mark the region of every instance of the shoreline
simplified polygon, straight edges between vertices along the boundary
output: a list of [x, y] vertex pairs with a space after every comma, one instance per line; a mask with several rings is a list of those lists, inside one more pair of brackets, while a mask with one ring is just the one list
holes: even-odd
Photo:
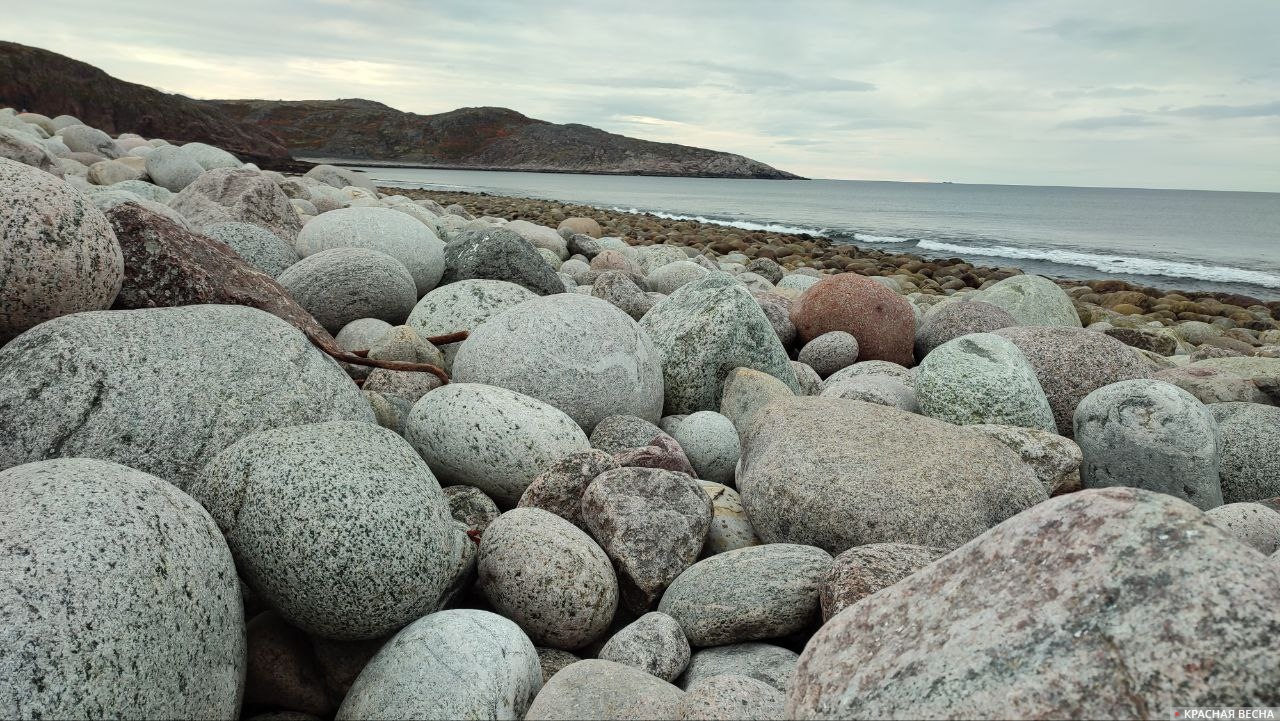
[[[621, 236], [633, 245], [670, 244], [719, 255], [738, 251], [750, 258], [768, 257], [790, 270], [805, 266], [830, 273], [855, 272], [869, 276], [899, 276], [922, 295], [947, 295], [1027, 272], [1016, 266], [984, 265], [958, 256], [930, 257], [846, 243], [808, 234], [745, 229], [697, 221], [668, 219], [649, 213], [629, 213], [582, 204], [461, 190], [448, 191], [383, 185], [381, 192], [435, 200], [445, 206], [456, 202], [475, 215], [527, 220], [554, 228], [567, 217], [584, 216], [595, 218], [607, 235]], [[1069, 279], [1049, 277], [1077, 300], [1095, 321], [1112, 321], [1118, 315], [1170, 324], [1181, 321], [1227, 319], [1234, 323], [1266, 325], [1280, 321], [1280, 300], [1263, 300], [1240, 293], [1153, 287], [1113, 278]], [[1255, 317], [1265, 310], [1269, 318]]]
[[810, 178], [789, 173], [785, 177], [744, 176], [736, 175], [692, 173], [673, 174], [632, 170], [621, 170], [615, 171], [554, 168], [549, 167], [541, 168], [457, 165], [417, 163], [410, 161], [403, 162], [378, 160], [331, 158], [305, 158], [295, 156], [295, 160], [313, 165], [324, 164], [342, 167], [357, 168], [376, 168], [442, 170], [490, 172], [511, 172], [553, 174], [570, 174], [596, 176], [621, 176], [718, 179], [727, 180], [776, 180], [788, 181], [799, 180], [812, 180]]

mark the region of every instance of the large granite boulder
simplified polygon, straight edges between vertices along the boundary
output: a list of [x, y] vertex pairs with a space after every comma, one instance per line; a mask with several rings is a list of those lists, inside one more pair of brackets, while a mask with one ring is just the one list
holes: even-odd
[[1010, 276], [977, 293], [974, 300], [989, 303], [1005, 310], [1023, 326], [1044, 326], [1081, 327], [1080, 319], [1069, 296], [1054, 282], [1044, 277], [1032, 274]]
[[677, 705], [683, 695], [680, 689], [637, 668], [605, 660], [591, 659], [571, 664], [549, 679], [532, 703], [525, 717], [526, 721], [567, 721], [573, 719], [596, 719], [602, 721], [615, 721], [651, 719], [672, 719]]
[[1280, 706], [1280, 650], [1275, 609], [1280, 605], [1280, 568], [1223, 531], [1195, 507], [1169, 496], [1126, 487], [1064, 495], [1008, 520], [957, 551], [838, 614], [809, 641], [788, 692], [788, 718], [1149, 718], [1175, 707]]
[[1208, 368], [1231, 373], [1250, 381], [1275, 404], [1280, 404], [1280, 358], [1256, 357], [1221, 357], [1200, 360], [1191, 364], [1188, 368]]
[[1233, 402], [1214, 404], [1207, 406], [1219, 429], [1220, 481], [1224, 503], [1251, 502], [1280, 497], [1280, 408], [1256, 403]]
[[603, 660], [611, 661], [638, 668], [668, 682], [674, 681], [686, 668], [691, 654], [689, 642], [677, 621], [666, 614], [650, 611], [617, 632], [601, 647], [598, 657]]
[[420, 297], [435, 288], [444, 272], [444, 243], [424, 224], [403, 213], [386, 208], [366, 207], [355, 207], [326, 212], [310, 220], [297, 235], [296, 247], [299, 254], [304, 257], [328, 249], [344, 247], [360, 247], [387, 254], [402, 263], [413, 277], [417, 291], [416, 296]]
[[0, 472], [0, 606], [4, 621], [0, 628], [0, 716], [7, 718], [160, 718], [224, 719], [238, 717], [244, 682], [245, 626], [234, 562], [215, 523], [198, 503], [160, 478], [110, 462], [84, 458], [34, 462]]
[[1007, 339], [990, 333], [974, 333], [955, 339], [935, 348], [917, 367], [914, 393], [920, 407], [926, 415], [960, 425], [993, 423], [1039, 429], [1053, 432], [1057, 430], [1053, 412], [1033, 370], [1017, 347]]
[[[522, 286], [502, 280], [469, 279], [449, 283], [433, 290], [420, 299], [410, 314], [406, 324], [418, 330], [425, 337], [437, 336], [463, 331], [473, 331], [491, 317], [507, 309], [539, 296]], [[451, 367], [462, 342], [441, 344], [447, 367]]]
[[899, 543], [875, 543], [853, 547], [836, 556], [819, 588], [819, 599], [824, 623], [844, 609], [881, 590], [890, 587], [946, 554], [942, 549]]
[[109, 308], [120, 289], [124, 272], [123, 258], [117, 238], [102, 212], [75, 189], [48, 173], [0, 157], [0, 344], [47, 320], [72, 313]]
[[349, 187], [356, 187], [372, 192], [376, 192], [377, 188], [371, 178], [365, 173], [326, 164], [321, 164], [313, 167], [305, 173], [304, 178], [310, 178], [322, 184], [338, 189]]
[[61, 161], [48, 146], [34, 137], [12, 129], [0, 127], [0, 160], [6, 160], [38, 169], [59, 178], [64, 177], [63, 163], [75, 162], [69, 160]]
[[579, 294], [562, 293], [521, 303], [488, 319], [463, 342], [453, 362], [454, 380], [464, 383], [480, 383], [506, 388], [538, 399], [566, 413], [589, 433], [604, 417], [621, 413], [657, 422], [663, 407], [663, 370], [653, 342], [634, 320], [604, 300]]
[[907, 366], [912, 365], [915, 333], [915, 316], [910, 303], [892, 290], [868, 277], [853, 273], [843, 273], [825, 278], [806, 290], [792, 306], [791, 317], [803, 344], [831, 331], [844, 331], [854, 336], [858, 343], [858, 357], [863, 360], [884, 360]]
[[416, 292], [413, 277], [399, 261], [389, 255], [365, 248], [351, 247], [326, 250], [308, 256], [284, 270], [277, 279], [278, 283], [330, 333], [337, 333], [350, 322], [364, 318], [376, 318], [394, 324], [404, 323], [414, 307]]
[[193, 227], [199, 228], [219, 222], [245, 222], [262, 226], [287, 242], [294, 243], [297, 239], [301, 224], [288, 198], [276, 183], [260, 172], [248, 169], [222, 167], [205, 171], [170, 201], [170, 205], [190, 221]]
[[195, 181], [205, 170], [196, 160], [176, 146], [163, 146], [156, 149], [145, 157], [145, 165], [147, 174], [155, 184], [177, 194]]
[[183, 487], [216, 454], [241, 438], [261, 430], [334, 420], [374, 422], [373, 413], [357, 388], [335, 362], [315, 348], [299, 330], [267, 312], [242, 306], [205, 305], [77, 314], [47, 322], [0, 349], [0, 417], [24, 419], [0, 437], [0, 469], [50, 457], [89, 457], [126, 463]]
[[550, 295], [564, 292], [564, 285], [554, 270], [541, 257], [530, 242], [515, 232], [499, 228], [471, 230], [459, 233], [448, 242], [444, 252], [446, 269], [440, 283], [447, 284], [470, 279], [484, 279], [506, 281], [520, 285], [539, 295]]
[[76, 125], [63, 128], [57, 132], [63, 143], [73, 152], [89, 153], [96, 154], [108, 159], [119, 158], [122, 154], [114, 140], [104, 131], [84, 125]]
[[935, 305], [926, 312], [916, 332], [915, 345], [915, 357], [922, 360], [935, 348], [959, 337], [973, 333], [984, 333], [1018, 325], [1018, 320], [1001, 307], [981, 301], [963, 300], [954, 300]]
[[299, 255], [291, 245], [261, 226], [242, 222], [213, 223], [202, 230], [203, 234], [226, 244], [240, 256], [252, 265], [272, 277], [277, 277], [286, 269], [299, 261]]
[[866, 402], [819, 397], [798, 397], [779, 399], [757, 412], [743, 435], [743, 451], [737, 482], [745, 507], [761, 540], [767, 543], [795, 543], [816, 546], [834, 554], [866, 543], [895, 542], [954, 548], [981, 534], [993, 525], [1047, 499], [1045, 489], [1019, 456], [996, 440], [941, 421]]
[[686, 414], [704, 410], [719, 410], [726, 376], [736, 368], [749, 368], [775, 376], [798, 394], [800, 390], [786, 352], [759, 306], [747, 290], [726, 273], [716, 272], [684, 286], [654, 306], [641, 320], [640, 325], [651, 336], [661, 358], [665, 383], [665, 414]]

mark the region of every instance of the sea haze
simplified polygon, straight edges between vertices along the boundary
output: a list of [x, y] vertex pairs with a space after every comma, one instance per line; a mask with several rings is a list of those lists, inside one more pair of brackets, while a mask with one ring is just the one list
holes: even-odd
[[982, 185], [824, 180], [799, 181], [737, 180], [377, 168], [367, 169], [382, 184], [445, 190], [478, 191], [586, 204], [617, 211], [641, 212], [757, 230], [811, 233], [836, 241], [939, 258], [962, 257], [978, 265], [1012, 266], [1049, 276], [1072, 279], [1115, 278], [1168, 289], [1207, 290], [1242, 293], [1269, 300], [1280, 299], [1280, 193]]

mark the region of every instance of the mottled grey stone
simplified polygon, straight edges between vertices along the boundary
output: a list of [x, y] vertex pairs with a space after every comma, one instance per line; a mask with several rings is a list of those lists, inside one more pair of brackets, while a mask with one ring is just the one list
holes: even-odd
[[838, 555], [820, 585], [819, 599], [824, 623], [844, 609], [873, 594], [899, 582], [946, 554], [942, 549], [899, 543], [877, 543], [853, 547]]
[[608, 556], [587, 534], [563, 518], [538, 508], [518, 508], [505, 513], [490, 525], [480, 540], [477, 587], [495, 610], [519, 624], [536, 644], [571, 650], [580, 648], [599, 638], [608, 628], [618, 604], [618, 584]]
[[628, 414], [656, 422], [661, 415], [663, 400], [663, 374], [660, 357], [648, 335], [630, 317], [603, 300], [578, 294], [563, 293], [527, 301], [492, 316], [461, 344], [453, 363], [453, 372], [456, 382], [493, 385], [534, 397], [566, 413], [589, 433], [601, 419], [614, 414]]
[[759, 680], [782, 692], [786, 690], [787, 683], [792, 676], [800, 655], [783, 647], [757, 642], [750, 642], [697, 650], [692, 656], [686, 672], [678, 681], [680, 687], [687, 690], [702, 679], [728, 674], [739, 675]]
[[1067, 437], [1073, 434], [1073, 417], [1077, 406], [1083, 398], [1096, 389], [1116, 382], [1149, 377], [1150, 368], [1139, 354], [1124, 344], [1104, 334], [1077, 328], [1045, 327], [1014, 327], [997, 330], [993, 333], [1008, 339], [1020, 350], [1033, 369], [1053, 412], [1058, 433]]
[[555, 514], [569, 521], [584, 531], [588, 531], [585, 521], [581, 518], [581, 498], [592, 481], [600, 474], [620, 467], [613, 457], [601, 450], [593, 449], [572, 453], [554, 462], [549, 469], [538, 475], [527, 487], [519, 500], [518, 507], [538, 508]]
[[1280, 510], [1258, 503], [1231, 503], [1208, 510], [1205, 515], [1222, 529], [1242, 542], [1269, 556], [1280, 550]]
[[286, 269], [277, 280], [304, 309], [333, 334], [353, 320], [373, 317], [395, 324], [403, 322], [414, 308], [415, 294], [413, 278], [400, 262], [385, 254], [362, 248], [337, 248], [310, 255]]
[[376, 339], [368, 348], [368, 358], [381, 361], [393, 361], [443, 366], [443, 354], [429, 342], [412, 326], [404, 325], [391, 328]]
[[1269, 403], [1266, 397], [1253, 382], [1230, 372], [1204, 367], [1175, 367], [1155, 372], [1152, 377], [1178, 386], [1206, 404], [1233, 402]]
[[443, 482], [450, 485], [460, 484], [473, 485], [484, 491], [502, 507], [513, 507], [532, 480], [564, 456], [590, 448], [586, 436], [575, 422], [562, 412], [538, 400], [505, 389], [476, 384], [453, 383], [427, 394], [414, 405], [406, 426], [406, 436]]
[[550, 295], [564, 292], [564, 286], [555, 273], [538, 255], [532, 244], [515, 232], [499, 228], [484, 230], [470, 230], [458, 234], [449, 241], [445, 249], [446, 269], [440, 283], [446, 284], [469, 279], [484, 279], [508, 281], [524, 287], [539, 295]]
[[347, 350], [355, 351], [360, 350], [369, 350], [375, 342], [395, 326], [383, 320], [372, 318], [361, 318], [349, 322], [337, 333], [335, 338], [339, 346]]
[[665, 265], [653, 271], [646, 279], [650, 290], [669, 295], [682, 286], [705, 277], [710, 271], [697, 263], [687, 260], [682, 260]]
[[0, 468], [51, 457], [90, 457], [126, 463], [183, 487], [218, 451], [259, 430], [332, 420], [375, 421], [368, 405], [336, 363], [315, 348], [299, 330], [271, 314], [243, 306], [201, 305], [195, 306], [76, 314], [47, 322], [0, 349], [0, 417], [24, 419], [0, 435]]
[[401, 262], [413, 278], [419, 298], [437, 286], [444, 271], [444, 244], [428, 226], [407, 215], [387, 208], [357, 207], [330, 211], [315, 217], [302, 228], [297, 237], [297, 251], [304, 257], [325, 250], [343, 247], [361, 247], [387, 254]]
[[819, 585], [832, 565], [831, 555], [816, 547], [791, 544], [768, 544], [727, 551], [704, 559], [685, 570], [667, 589], [658, 608], [677, 620], [691, 643], [701, 647], [722, 645], [780, 637], [816, 625], [819, 603]]
[[605, 271], [600, 273], [593, 279], [590, 292], [592, 296], [603, 299], [638, 321], [654, 306], [655, 300], [628, 275], [619, 271]]
[[935, 348], [962, 336], [974, 333], [986, 333], [999, 329], [1018, 325], [1018, 320], [1003, 308], [984, 301], [958, 300], [940, 303], [929, 309], [917, 327], [915, 342], [915, 357], [922, 360]]
[[436, 609], [453, 581], [466, 540], [453, 524], [447, 501], [429, 469], [402, 438], [388, 430], [368, 423], [330, 422], [265, 431], [243, 439], [216, 456], [187, 490], [218, 520], [247, 583], [291, 623], [311, 633], [335, 639], [367, 639], [382, 636]]
[[921, 409], [926, 415], [958, 425], [968, 425], [984, 423], [1019, 426], [1057, 432], [1053, 412], [1033, 370], [1017, 347], [1007, 339], [988, 333], [975, 333], [958, 338], [935, 348], [917, 368], [914, 392]]
[[996, 439], [1015, 452], [1029, 465], [1050, 495], [1060, 491], [1073, 491], [1078, 489], [1080, 484], [1079, 470], [1083, 459], [1079, 446], [1072, 440], [1047, 431], [1006, 425], [986, 424], [967, 425], [968, 429], [982, 432]]
[[643, 671], [624, 665], [604, 660], [591, 659], [580, 661], [564, 668], [547, 682], [532, 703], [525, 717], [526, 721], [566, 721], [582, 719], [597, 719], [601, 721], [635, 721], [673, 718], [676, 706], [683, 694], [680, 689]]
[[321, 164], [313, 167], [307, 171], [304, 177], [312, 179], [318, 182], [336, 189], [351, 187], [361, 188], [376, 193], [376, 185], [368, 174], [348, 169], [325, 164]]
[[741, 451], [738, 435], [733, 423], [726, 417], [714, 411], [700, 411], [690, 415], [679, 424], [672, 435], [691, 463], [699, 478], [718, 483], [731, 483]]
[[361, 393], [369, 403], [378, 425], [398, 433], [402, 433], [404, 422], [407, 418], [413, 403], [400, 395], [362, 389]]
[[675, 717], [679, 721], [781, 721], [784, 717], [785, 697], [782, 692], [762, 681], [748, 677], [734, 674], [724, 674], [719, 676], [705, 677], [691, 685], [677, 707]]
[[580, 658], [570, 652], [558, 649], [538, 647], [537, 651], [542, 673], [542, 680], [544, 684], [554, 675], [568, 666], [581, 660]]
[[824, 397], [863, 401], [896, 408], [911, 413], [920, 413], [920, 407], [914, 390], [894, 377], [881, 374], [869, 374], [850, 377], [827, 385], [818, 394]]
[[144, 199], [161, 204], [167, 204], [174, 194], [170, 191], [153, 183], [140, 180], [127, 180], [113, 185], [112, 190], [120, 190], [132, 193]]
[[1251, 502], [1280, 496], [1280, 408], [1251, 403], [1233, 403], [1214, 403], [1207, 407], [1214, 418], [1220, 433], [1220, 481], [1224, 503]]
[[121, 288], [124, 266], [120, 247], [107, 218], [82, 195], [49, 174], [0, 157], [0, 245], [4, 250], [0, 255], [0, 346], [22, 332], [50, 319], [72, 313], [109, 308]]
[[84, 125], [75, 125], [60, 129], [57, 134], [71, 151], [97, 154], [109, 159], [118, 158], [122, 154], [113, 139], [104, 131]]
[[[419, 301], [406, 322], [426, 338], [461, 331], [473, 331], [491, 317], [522, 302], [538, 297], [524, 287], [504, 281], [481, 279], [470, 279], [451, 283], [431, 291]], [[461, 342], [440, 345], [440, 349], [444, 354], [447, 369], [451, 367]]]
[[552, 253], [559, 261], [569, 257], [566, 240], [554, 229], [524, 220], [517, 219], [510, 221], [501, 226], [505, 229], [516, 233], [527, 240], [537, 249], [546, 250]]
[[1132, 380], [1109, 385], [1090, 393], [1078, 406], [1075, 415], [1075, 438], [1082, 452], [1081, 481], [1084, 488], [1128, 486], [1170, 494], [1206, 510], [1224, 503], [1219, 478], [1219, 432], [1212, 415], [1206, 407], [1187, 392], [1168, 383], [1152, 380]]
[[1213, 358], [1198, 361], [1189, 366], [1195, 368], [1208, 368], [1233, 373], [1254, 383], [1273, 403], [1280, 404], [1280, 358], [1256, 357], [1232, 357], [1228, 358]]
[[179, 148], [174, 146], [164, 146], [156, 149], [146, 157], [146, 168], [147, 174], [155, 184], [175, 193], [180, 192], [196, 180], [205, 171], [202, 166]]
[[[788, 718], [1131, 718], [1154, 715], [1171, 706], [1273, 706], [1280, 702], [1280, 647], [1275, 641], [1280, 585], [1266, 558], [1219, 529], [1196, 508], [1170, 496], [1129, 488], [1110, 488], [1060, 496], [1003, 523], [970, 544], [838, 614], [809, 641], [788, 691]], [[1187, 589], [1197, 589], [1190, 603]]]
[[336, 716], [339, 721], [373, 719], [483, 719], [491, 721], [521, 719], [542, 685], [538, 654], [530, 641], [515, 623], [484, 610], [459, 609], [443, 611], [418, 619], [391, 639], [366, 666], [351, 688]]
[[239, 711], [244, 682], [245, 626], [233, 559], [213, 520], [194, 500], [161, 479], [111, 462], [79, 458], [35, 462], [0, 472], [0, 610], [0, 716], [7, 718], [235, 718]]
[[645, 614], [613, 635], [600, 650], [598, 658], [634, 667], [669, 682], [673, 681], [686, 669], [691, 653], [690, 645], [679, 624], [671, 617], [659, 612], [651, 612]]
[[822, 389], [823, 391], [837, 383], [854, 378], [868, 376], [885, 376], [898, 381], [910, 389], [914, 389], [915, 375], [913, 371], [895, 363], [881, 360], [870, 360], [856, 363], [845, 368], [823, 380]]
[[649, 468], [622, 468], [601, 474], [587, 488], [582, 501], [582, 515], [592, 535], [605, 550], [617, 570], [622, 602], [636, 615], [651, 610], [666, 587], [697, 559], [706, 537], [712, 516], [710, 499], [694, 480], [685, 474]]
[[857, 362], [859, 349], [857, 339], [849, 333], [842, 331], [832, 331], [823, 334], [806, 343], [799, 353], [798, 360], [812, 367], [821, 378], [825, 378]]
[[443, 491], [448, 503], [451, 515], [457, 521], [463, 524], [471, 531], [481, 535], [489, 525], [501, 515], [497, 505], [481, 490], [473, 486], [458, 485], [444, 488]]
[[954, 548], [977, 536], [991, 526], [1044, 500], [1048, 495], [1029, 467], [1013, 452], [995, 440], [940, 421], [865, 402], [826, 398], [800, 397], [775, 401], [757, 413], [743, 437], [743, 454], [736, 481], [745, 506], [761, 541], [812, 544], [834, 554], [863, 543], [898, 542]]
[[1070, 297], [1056, 283], [1043, 277], [1031, 274], [1023, 274], [1004, 279], [975, 294], [975, 300], [995, 305], [1008, 312], [1023, 326], [1059, 326], [1081, 328], [1081, 323]]
[[300, 260], [298, 254], [291, 245], [261, 226], [242, 222], [224, 222], [206, 226], [201, 230], [202, 234], [227, 244], [241, 257], [255, 267], [273, 277], [277, 277], [286, 269]]
[[107, 186], [124, 181], [140, 179], [144, 174], [143, 170], [132, 165], [118, 160], [108, 160], [95, 163], [89, 167], [86, 177], [89, 182], [100, 186]]
[[182, 153], [193, 160], [206, 170], [217, 168], [239, 168], [243, 165], [234, 155], [220, 148], [200, 142], [190, 142], [180, 146]]
[[589, 437], [592, 447], [612, 455], [629, 449], [649, 445], [655, 438], [668, 434], [652, 422], [632, 415], [611, 415], [603, 418], [596, 424]]
[[755, 291], [751, 294], [756, 301], [784, 348], [791, 348], [796, 341], [797, 333], [796, 327], [791, 318], [792, 300], [772, 292]]
[[821, 391], [823, 380], [813, 368], [807, 364], [797, 361], [791, 361], [791, 364], [796, 374], [798, 384], [801, 390], [801, 395], [819, 395]]
[[652, 338], [662, 361], [665, 384], [665, 413], [676, 414], [717, 409], [720, 404], [725, 378], [733, 368], [753, 368], [778, 378], [795, 392], [799, 387], [785, 350], [755, 300], [730, 275], [717, 272], [687, 285], [656, 305], [640, 322]]
[[[87, 172], [78, 170], [79, 163], [68, 158], [59, 158], [49, 146], [33, 137], [12, 129], [0, 127], [0, 159], [6, 160], [40, 170], [58, 178], [71, 175], [68, 167], [77, 167], [76, 173]], [[75, 162], [75, 166], [67, 165]]]
[[288, 243], [295, 243], [300, 229], [300, 222], [287, 196], [270, 178], [257, 171], [237, 168], [216, 168], [202, 173], [169, 202], [170, 206], [189, 220], [197, 228], [221, 222], [246, 222], [264, 227]]
[[790, 397], [797, 395], [785, 383], [766, 373], [748, 368], [735, 368], [726, 375], [719, 411], [729, 419], [740, 433], [746, 426], [749, 420], [754, 413], [776, 398]]

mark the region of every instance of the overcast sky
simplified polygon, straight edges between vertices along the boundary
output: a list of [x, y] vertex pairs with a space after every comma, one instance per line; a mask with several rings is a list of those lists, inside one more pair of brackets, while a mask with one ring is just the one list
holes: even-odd
[[1280, 191], [1280, 0], [846, 0], [834, 2], [654, 0], [554, 2], [539, 0], [222, 0], [218, 2], [35, 0], [7, 4], [4, 38], [57, 51], [100, 67], [117, 77], [197, 97], [294, 99], [364, 97], [417, 113], [437, 113], [463, 106], [498, 105], [553, 122], [579, 122], [623, 134], [739, 153], [811, 177], [1056, 185], [1136, 186]]

